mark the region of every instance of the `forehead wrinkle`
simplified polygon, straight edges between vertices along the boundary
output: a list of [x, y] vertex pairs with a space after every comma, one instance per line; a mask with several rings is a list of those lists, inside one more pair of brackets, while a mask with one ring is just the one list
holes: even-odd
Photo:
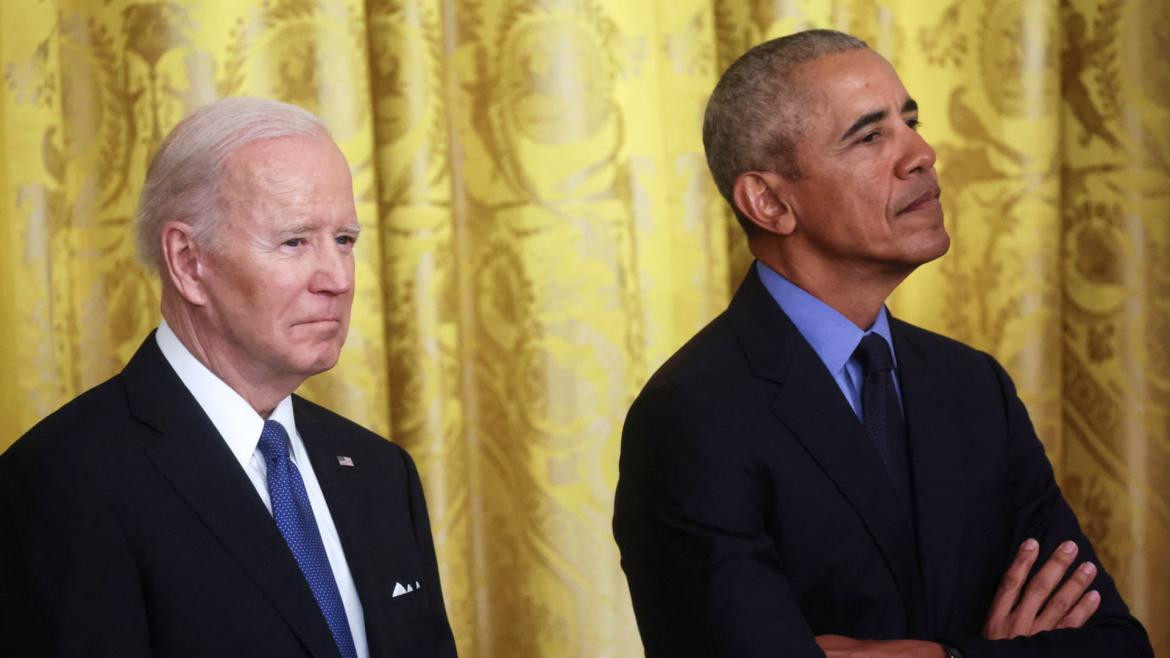
[[283, 235], [309, 233], [318, 231], [320, 228], [320, 223], [307, 223], [303, 222], [287, 227], [278, 228], [278, 234]]
[[262, 148], [266, 142], [259, 142], [244, 147], [228, 158], [225, 168], [225, 179], [236, 192], [259, 198], [265, 196], [274, 197], [291, 196], [304, 189], [304, 178], [291, 169], [289, 164], [273, 158]]
[[275, 199], [290, 198], [295, 201], [298, 197], [304, 196], [307, 191], [303, 180], [299, 180], [294, 176], [290, 176], [279, 167], [261, 166], [251, 168], [250, 182], [253, 188], [249, 192], [258, 199]]
[[[312, 221], [310, 222], [303, 222], [287, 227], [279, 228], [280, 234], [310, 233], [322, 230], [323, 224], [319, 222]], [[337, 233], [358, 234], [361, 230], [360, 226], [356, 224], [350, 224], [339, 227], [334, 231]]]
[[[288, 174], [284, 167], [271, 166], [271, 160], [236, 160], [229, 168], [220, 194], [227, 208], [241, 213], [245, 213], [268, 224], [278, 220], [291, 220], [311, 214], [304, 201], [312, 199], [313, 190], [296, 177]], [[301, 220], [297, 223], [303, 230], [311, 224]], [[288, 233], [291, 229], [281, 229], [281, 233]]]
[[226, 214], [234, 215], [251, 225], [249, 231], [263, 230], [270, 237], [325, 230], [355, 235], [361, 230], [355, 223], [334, 229], [335, 219], [352, 222], [352, 209], [338, 216], [339, 209], [331, 207], [334, 202], [331, 179], [326, 172], [315, 169], [329, 165], [314, 163], [298, 166], [274, 156], [269, 141], [246, 145], [226, 160], [220, 192], [221, 206]]

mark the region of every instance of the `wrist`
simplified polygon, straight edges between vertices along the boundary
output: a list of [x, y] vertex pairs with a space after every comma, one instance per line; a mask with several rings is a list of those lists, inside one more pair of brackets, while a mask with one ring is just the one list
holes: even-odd
[[940, 646], [942, 647], [945, 658], [964, 658], [964, 656], [960, 650], [955, 647], [944, 642], [939, 642]]

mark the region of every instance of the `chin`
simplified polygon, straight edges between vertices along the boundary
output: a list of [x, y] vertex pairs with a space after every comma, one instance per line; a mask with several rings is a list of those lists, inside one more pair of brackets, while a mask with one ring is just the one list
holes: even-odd
[[913, 244], [907, 251], [907, 261], [917, 265], [921, 265], [932, 261], [944, 255], [949, 251], [950, 243], [949, 235], [943, 226], [939, 225], [937, 229], [916, 237]]
[[303, 354], [297, 364], [296, 370], [302, 374], [307, 378], [321, 373], [330, 370], [338, 363], [340, 355], [340, 345], [320, 349], [310, 354]]
[[340, 346], [335, 349], [321, 355], [316, 361], [314, 365], [318, 373], [331, 369], [336, 366], [340, 358]]
[[935, 247], [933, 253], [928, 260], [934, 260], [944, 255], [948, 252], [951, 243], [950, 238], [944, 227], [940, 226], [938, 230], [938, 235], [936, 239]]

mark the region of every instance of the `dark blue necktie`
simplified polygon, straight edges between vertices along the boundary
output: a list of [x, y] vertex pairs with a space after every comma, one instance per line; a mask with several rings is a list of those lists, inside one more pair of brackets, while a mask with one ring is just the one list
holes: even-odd
[[885, 466], [896, 493], [907, 513], [911, 513], [911, 502], [906, 431], [899, 401], [894, 387], [892, 354], [887, 342], [880, 334], [870, 333], [863, 337], [853, 355], [862, 367], [864, 379], [861, 391], [863, 424], [866, 436], [870, 440]]
[[269, 419], [264, 425], [258, 445], [267, 463], [267, 479], [274, 518], [311, 589], [328, 625], [342, 658], [356, 658], [356, 651], [339, 591], [328, 560], [302, 478], [289, 456], [289, 439], [283, 425]]

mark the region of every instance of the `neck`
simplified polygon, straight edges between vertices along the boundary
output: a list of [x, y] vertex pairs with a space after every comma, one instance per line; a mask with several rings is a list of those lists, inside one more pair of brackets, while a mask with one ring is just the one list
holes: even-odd
[[861, 268], [845, 266], [835, 263], [814, 260], [812, 261], [780, 257], [776, 254], [760, 253], [753, 249], [754, 255], [762, 262], [793, 283], [840, 313], [863, 331], [867, 331], [872, 327], [886, 300], [909, 272], [883, 271], [876, 272]]
[[199, 322], [193, 314], [199, 311], [181, 300], [177, 301], [164, 290], [162, 304], [162, 315], [178, 339], [199, 362], [241, 396], [262, 418], [267, 419], [279, 402], [289, 395], [300, 385], [301, 381], [284, 381], [249, 366], [248, 360], [228, 353], [222, 347], [225, 343], [221, 335], [207, 331], [204, 323]]

